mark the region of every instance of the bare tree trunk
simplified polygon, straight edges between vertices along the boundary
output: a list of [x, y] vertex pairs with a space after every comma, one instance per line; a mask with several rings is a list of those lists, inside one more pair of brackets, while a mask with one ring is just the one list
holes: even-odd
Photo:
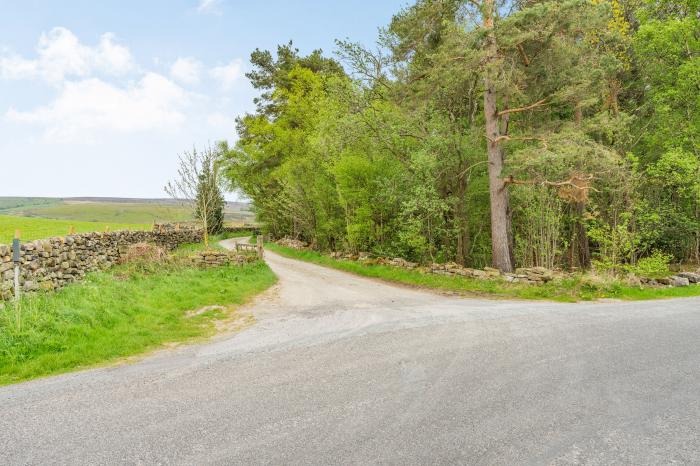
[[494, 83], [495, 79], [493, 66], [497, 59], [498, 50], [494, 30], [494, 21], [495, 9], [494, 0], [483, 0], [483, 24], [487, 32], [486, 40], [487, 56], [484, 80], [485, 89], [484, 94], [484, 108], [486, 127], [487, 144], [491, 223], [492, 249], [492, 262], [494, 267], [504, 272], [510, 272], [514, 271], [510, 214], [509, 195], [507, 186], [502, 176], [504, 160], [501, 144], [498, 138], [500, 134], [497, 100]]
[[[591, 268], [591, 257], [589, 241], [585, 225], [583, 221], [583, 217], [585, 213], [586, 205], [586, 201], [579, 201], [581, 202], [576, 202], [574, 206], [576, 218], [574, 227], [576, 248], [577, 250], [576, 257], [579, 267], [583, 269]], [[577, 102], [575, 109], [575, 121], [577, 126], [581, 128], [583, 117], [582, 107]], [[571, 264], [573, 267], [573, 262]]]
[[204, 236], [204, 240], [205, 248], [208, 248], [209, 246], [208, 224], [206, 217], [204, 219], [204, 230], [203, 232]]

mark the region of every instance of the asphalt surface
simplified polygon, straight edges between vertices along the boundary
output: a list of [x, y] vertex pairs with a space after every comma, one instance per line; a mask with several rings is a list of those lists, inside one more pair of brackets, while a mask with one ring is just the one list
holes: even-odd
[[84, 371], [0, 388], [0, 464], [188, 464], [631, 464], [700, 464], [700, 299], [687, 299], [651, 302], [567, 304], [459, 299], [388, 285], [268, 254], [268, 262], [281, 279], [279, 284], [244, 310], [257, 316], [257, 324], [238, 334], [221, 336], [206, 344], [159, 352], [137, 363]]

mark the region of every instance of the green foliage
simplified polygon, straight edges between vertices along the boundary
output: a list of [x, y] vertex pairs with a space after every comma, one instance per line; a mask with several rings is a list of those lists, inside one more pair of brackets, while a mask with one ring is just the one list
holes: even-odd
[[657, 250], [653, 252], [651, 256], [642, 258], [634, 265], [627, 266], [625, 270], [638, 276], [650, 278], [660, 278], [665, 277], [671, 274], [669, 266], [673, 256]]
[[524, 186], [514, 191], [515, 203], [518, 207], [515, 213], [515, 219], [522, 227], [517, 230], [516, 243], [516, 258], [518, 263], [526, 267], [536, 266], [540, 267], [555, 268], [566, 245], [562, 236], [563, 230], [562, 226], [565, 220], [564, 203], [554, 190], [548, 187], [538, 186]]
[[[595, 258], [598, 267], [621, 271], [657, 250], [673, 255], [675, 261], [700, 261], [700, 149], [696, 140], [700, 130], [700, 32], [696, 0], [584, 0], [512, 2], [496, 16], [493, 31], [483, 25], [484, 1], [420, 0], [398, 12], [380, 36], [376, 53], [351, 42], [339, 42], [339, 55], [348, 70], [316, 51], [304, 57], [289, 44], [278, 47], [277, 54], [256, 50], [250, 58], [254, 68], [248, 75], [254, 87], [261, 91], [257, 111], [238, 120], [239, 142], [226, 153], [226, 176], [253, 201], [255, 212], [267, 233], [304, 239], [318, 249], [344, 249], [402, 256], [419, 262], [452, 261], [478, 267], [491, 264], [491, 212], [487, 155], [488, 139], [503, 153], [505, 184], [509, 192], [508, 227], [518, 265], [586, 268]], [[500, 137], [485, 137], [484, 79], [493, 81]], [[496, 56], [489, 55], [489, 41], [496, 41]]]
[[623, 212], [618, 217], [615, 223], [611, 223], [597, 219], [593, 219], [589, 222], [588, 229], [589, 238], [597, 245], [597, 253], [598, 259], [595, 263], [597, 269], [604, 270], [612, 270], [621, 271], [624, 264], [634, 262], [633, 258], [638, 251], [639, 241], [639, 235], [629, 226], [633, 216], [628, 212]]

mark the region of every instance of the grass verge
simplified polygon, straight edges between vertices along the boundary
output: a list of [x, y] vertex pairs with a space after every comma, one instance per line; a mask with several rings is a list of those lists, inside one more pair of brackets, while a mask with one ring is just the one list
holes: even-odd
[[[15, 305], [7, 304], [0, 312], [0, 385], [8, 384], [85, 367], [148, 351], [170, 342], [186, 341], [211, 335], [216, 330], [216, 323], [233, 317], [231, 306], [240, 304], [271, 286], [277, 278], [263, 262], [242, 266], [230, 266], [202, 269], [174, 265], [163, 265], [152, 271], [135, 270], [127, 266], [119, 266], [107, 272], [91, 274], [82, 282], [71, 285], [55, 293], [28, 296]], [[187, 312], [213, 305], [227, 306], [227, 311], [213, 310], [189, 317]]]
[[513, 284], [498, 280], [480, 280], [463, 277], [454, 277], [425, 273], [418, 271], [383, 265], [369, 265], [353, 261], [337, 260], [314, 251], [301, 251], [270, 243], [265, 248], [286, 257], [301, 260], [364, 276], [401, 284], [491, 298], [511, 298], [533, 300], [548, 300], [571, 302], [601, 299], [644, 300], [666, 298], [689, 297], [700, 296], [700, 285], [692, 285], [688, 287], [670, 288], [635, 288], [614, 280], [594, 284], [583, 276], [539, 285]]

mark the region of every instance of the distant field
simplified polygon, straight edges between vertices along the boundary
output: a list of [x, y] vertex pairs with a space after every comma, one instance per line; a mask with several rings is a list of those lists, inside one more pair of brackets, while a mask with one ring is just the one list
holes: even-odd
[[76, 233], [81, 233], [99, 231], [104, 231], [107, 225], [111, 231], [126, 229], [141, 230], [152, 228], [152, 224], [148, 223], [138, 223], [96, 222], [80, 222], [76, 221], [21, 217], [17, 216], [0, 215], [0, 244], [7, 244], [11, 243], [15, 230], [21, 230], [21, 239], [24, 241], [47, 238], [57, 236], [64, 236], [68, 233], [70, 225], [74, 227]]
[[7, 210], [15, 209], [39, 207], [43, 207], [62, 202], [59, 199], [45, 198], [17, 197], [0, 197], [0, 212]]
[[151, 204], [96, 202], [73, 202], [69, 201], [50, 205], [15, 209], [7, 213], [24, 216], [90, 222], [140, 223], [167, 222], [182, 222], [191, 220], [192, 216], [190, 209], [184, 206]]
[[[0, 215], [11, 215], [15, 216], [65, 220], [73, 222], [94, 222], [128, 224], [151, 224], [155, 222], [183, 222], [192, 220], [191, 208], [175, 200], [161, 199], [150, 200], [146, 199], [88, 198], [71, 198], [61, 199], [39, 198], [0, 198]], [[231, 222], [253, 222], [254, 216], [247, 210], [247, 204], [238, 202], [231, 202], [226, 205], [225, 220]]]

